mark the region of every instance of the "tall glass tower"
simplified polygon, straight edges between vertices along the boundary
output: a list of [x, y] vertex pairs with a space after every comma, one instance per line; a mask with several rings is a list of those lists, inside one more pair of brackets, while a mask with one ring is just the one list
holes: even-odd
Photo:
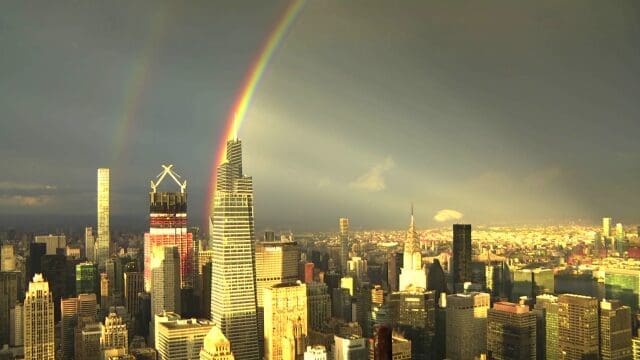
[[105, 261], [108, 259], [110, 251], [110, 241], [109, 220], [110, 216], [109, 207], [110, 179], [110, 173], [108, 168], [99, 168], [97, 171], [97, 238], [95, 246], [95, 260], [101, 270], [105, 269]]
[[240, 140], [228, 140], [227, 145], [227, 161], [219, 166], [217, 170], [216, 187], [210, 233], [210, 248], [212, 252], [211, 319], [220, 328], [231, 344], [231, 349], [236, 358], [251, 360], [259, 358], [257, 323], [254, 227], [252, 178], [242, 175], [241, 144]]

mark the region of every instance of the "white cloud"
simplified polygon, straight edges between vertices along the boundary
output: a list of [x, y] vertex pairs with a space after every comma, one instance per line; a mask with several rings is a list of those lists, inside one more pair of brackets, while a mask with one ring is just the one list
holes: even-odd
[[37, 195], [33, 196], [29, 195], [0, 195], [0, 206], [26, 207], [37, 207], [45, 205], [51, 201], [52, 197], [47, 195]]
[[439, 210], [434, 216], [433, 219], [438, 222], [445, 222], [455, 220], [459, 220], [463, 217], [463, 213], [460, 212], [455, 210], [449, 209], [441, 209], [443, 210]]
[[7, 181], [0, 181], [0, 189], [5, 191], [9, 190], [13, 191], [14, 190], [26, 191], [37, 190], [55, 190], [57, 186], [45, 184], [30, 183], [26, 183]]
[[384, 190], [386, 188], [386, 184], [384, 176], [386, 172], [393, 168], [395, 164], [391, 156], [387, 156], [382, 162], [375, 165], [365, 173], [349, 184], [351, 188], [353, 188], [371, 192], [376, 192]]

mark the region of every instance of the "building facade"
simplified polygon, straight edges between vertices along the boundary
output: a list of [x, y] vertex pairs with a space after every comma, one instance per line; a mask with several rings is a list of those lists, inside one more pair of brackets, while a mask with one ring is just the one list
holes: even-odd
[[501, 360], [537, 360], [536, 345], [537, 336], [536, 329], [536, 317], [534, 313], [530, 311], [528, 305], [522, 305], [506, 302], [496, 302], [492, 308], [488, 310], [487, 325], [487, 354], [490, 359]]
[[24, 305], [24, 356], [25, 360], [55, 360], [54, 332], [54, 314], [53, 295], [49, 289], [49, 285], [44, 279], [41, 274], [36, 274], [31, 282], [25, 296]]
[[99, 168], [97, 171], [97, 234], [94, 249], [95, 253], [94, 258], [96, 263], [98, 264], [99, 270], [103, 270], [110, 253], [110, 170], [107, 168]]
[[234, 355], [239, 359], [253, 360], [259, 358], [256, 287], [254, 227], [253, 194], [252, 178], [242, 175], [240, 140], [228, 140], [227, 145], [227, 161], [218, 167], [210, 231], [210, 248], [213, 252], [212, 263], [211, 319], [215, 324], [219, 325], [223, 333], [230, 341]]
[[558, 356], [566, 360], [581, 360], [598, 359], [599, 355], [598, 312], [598, 299], [581, 295], [567, 294], [563, 294], [558, 297]]
[[490, 302], [490, 295], [486, 293], [473, 292], [464, 294], [455, 294], [447, 296], [446, 305], [446, 350], [447, 358], [454, 360], [467, 360], [479, 356], [486, 351], [487, 315]]

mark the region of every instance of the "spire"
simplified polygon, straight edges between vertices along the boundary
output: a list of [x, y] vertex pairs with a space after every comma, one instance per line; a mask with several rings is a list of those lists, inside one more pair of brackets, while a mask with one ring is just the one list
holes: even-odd
[[411, 203], [411, 216], [410, 227], [410, 231], [415, 231], [414, 213], [414, 206], [412, 201]]

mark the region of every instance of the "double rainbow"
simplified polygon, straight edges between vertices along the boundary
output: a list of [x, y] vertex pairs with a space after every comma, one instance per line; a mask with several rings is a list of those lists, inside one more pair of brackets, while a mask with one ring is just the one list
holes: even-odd
[[213, 200], [216, 184], [216, 175], [218, 166], [226, 161], [226, 144], [227, 140], [235, 139], [246, 116], [247, 111], [261, 79], [275, 51], [286, 35], [288, 30], [304, 6], [305, 0], [293, 0], [289, 5], [264, 42], [259, 53], [249, 68], [239, 92], [226, 120], [224, 129], [218, 145], [214, 162], [211, 167], [208, 195], [209, 202], [206, 211], [207, 217], [211, 213], [213, 205]]

